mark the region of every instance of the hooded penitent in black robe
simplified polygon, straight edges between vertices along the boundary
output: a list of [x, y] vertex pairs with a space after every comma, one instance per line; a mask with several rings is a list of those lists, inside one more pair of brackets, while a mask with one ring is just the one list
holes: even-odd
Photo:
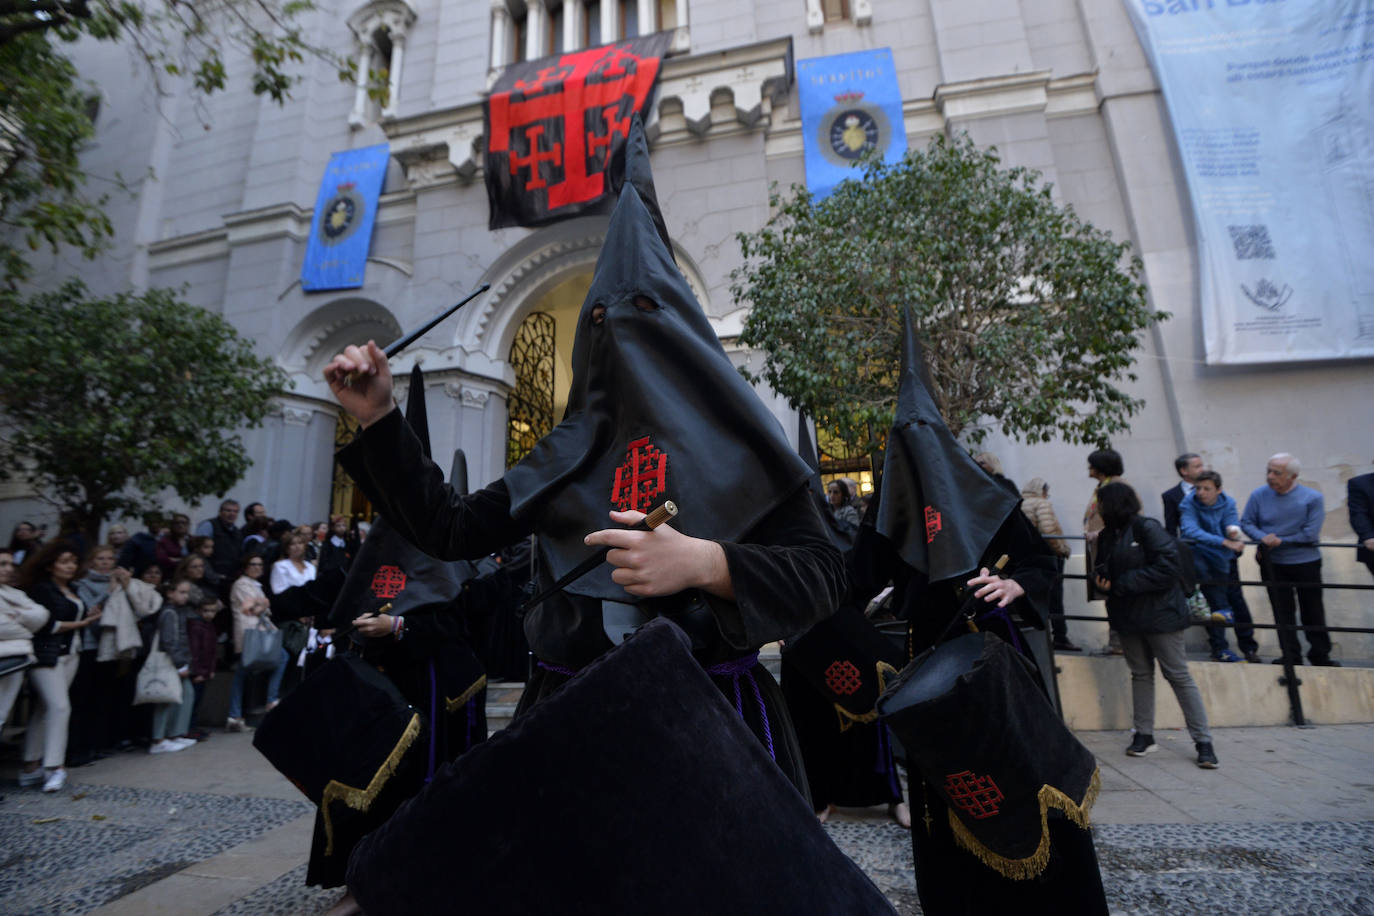
[[[781, 685], [801, 748], [813, 807], [820, 814], [830, 805], [857, 807], [900, 803], [904, 798], [887, 727], [878, 720], [874, 705], [890, 674], [894, 676], [905, 661], [869, 623], [862, 608], [847, 594], [836, 614], [816, 624], [806, 634], [788, 643], [781, 656]], [[798, 427], [798, 452], [813, 470], [809, 485], [836, 546], [844, 552], [847, 563], [852, 561], [852, 527], [843, 529], [824, 506], [824, 489], [819, 478], [819, 464], [804, 415]]]
[[[321, 610], [319, 626], [335, 629], [346, 656], [325, 662], [263, 722], [254, 744], [319, 805], [306, 878], [308, 885], [342, 886], [350, 853], [362, 837], [385, 821], [401, 802], [417, 793], [441, 764], [453, 760], [486, 738], [485, 675], [471, 643], [469, 595], [465, 588], [477, 572], [469, 561], [439, 561], [419, 551], [380, 517], [359, 550], [328, 614]], [[405, 424], [427, 456], [429, 450], [422, 375], [417, 368], [412, 374]], [[364, 637], [352, 629], [352, 619], [381, 612], [403, 619], [402, 636]], [[317, 782], [326, 787], [317, 792], [307, 791]]]
[[659, 232], [643, 131], [636, 119], [627, 142], [626, 175], [575, 333], [568, 409], [561, 423], [500, 480], [466, 497], [451, 491], [394, 411], [365, 430], [338, 458], [392, 524], [423, 551], [440, 558], [478, 558], [534, 533], [538, 536], [540, 589], [550, 584], [589, 554], [584, 535], [610, 526], [610, 509], [648, 509], [672, 498], [681, 511], [671, 524], [684, 534], [720, 542], [733, 583], [733, 602], [693, 590], [657, 599], [636, 599], [613, 582], [607, 564], [527, 612], [524, 629], [539, 665], [527, 686], [517, 717], [613, 645], [603, 626], [603, 601], [632, 605], [645, 616], [668, 616], [688, 634], [694, 655], [804, 795], [803, 768], [778, 687], [755, 657], [760, 645], [797, 634], [834, 612], [845, 580], [842, 562], [806, 489], [807, 469], [759, 398], [733, 367]]
[[[901, 385], [894, 425], [889, 435], [882, 484], [857, 534], [852, 570], [854, 594], [873, 595], [891, 581], [895, 585], [893, 607], [909, 624], [909, 652], [917, 657], [947, 634], [967, 632], [962, 622], [952, 631], [946, 629], [964, 605], [963, 583], [1005, 554], [1009, 560], [1002, 574], [1017, 581], [1026, 593], [1002, 612], [980, 601], [975, 624], [1029, 656], [1021, 626], [1044, 628], [1049, 584], [1056, 571], [1053, 553], [1017, 508], [1017, 498], [991, 480], [952, 437], [922, 380], [923, 360], [908, 313], [906, 317]], [[1042, 856], [1021, 871], [1037, 870], [1034, 876], [1014, 879], [993, 866], [995, 854], [972, 852], [957, 840], [940, 788], [953, 777], [920, 769], [921, 744], [930, 734], [905, 730], [895, 718], [888, 721], [908, 752], [916, 879], [923, 910], [931, 916], [1003, 912], [1106, 913], [1106, 903], [1090, 831], [1084, 827], [1096, 789], [1095, 767], [1082, 767], [1085, 750], [1067, 730], [1034, 737], [1064, 762], [1062, 786], [1051, 783], [1047, 796], [1068, 798], [1065, 808], [1048, 808]], [[1012, 689], [1039, 714], [1047, 700], [1033, 677], [1017, 678]], [[988, 721], [982, 731], [1016, 731], [1018, 723]], [[1041, 836], [1038, 816], [1030, 828], [1033, 841]], [[956, 728], [952, 728], [938, 740], [954, 740]]]

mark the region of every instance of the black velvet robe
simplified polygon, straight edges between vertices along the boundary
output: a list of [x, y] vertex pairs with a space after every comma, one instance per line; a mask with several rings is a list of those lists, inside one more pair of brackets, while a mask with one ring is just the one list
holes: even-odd
[[[643, 610], [673, 619], [691, 638], [693, 656], [706, 668], [746, 658], [767, 642], [797, 635], [834, 611], [846, 584], [842, 558], [825, 533], [819, 513], [803, 485], [768, 515], [738, 543], [721, 542], [732, 580], [736, 600], [729, 601], [694, 590], [638, 603]], [[394, 527], [423, 551], [439, 559], [475, 559], [531, 534], [528, 525], [511, 518], [509, 493], [501, 480], [469, 495], [459, 495], [443, 482], [443, 472], [422, 453], [418, 439], [403, 423], [399, 411], [392, 411], [339, 453], [340, 462]], [[553, 596], [526, 614], [525, 632], [535, 657], [553, 668], [538, 668], [527, 686], [518, 714], [562, 684], [567, 676], [554, 669], [580, 669], [612, 647], [604, 631], [599, 600], [563, 593]], [[807, 793], [803, 764], [779, 688], [761, 665], [754, 665], [748, 677], [713, 676], [718, 686], [764, 745], [770, 745], [776, 761], [804, 797]], [[551, 584], [547, 570], [541, 570], [539, 588]]]
[[[948, 810], [933, 789], [927, 790], [919, 772], [909, 772], [913, 851], [918, 894], [927, 915], [1021, 913], [1106, 914], [1107, 907], [1091, 833], [1049, 810], [1050, 862], [1035, 879], [1016, 881], [1003, 876], [957, 845], [948, 822]], [[913, 657], [933, 645], [962, 605], [957, 589], [963, 581], [929, 583], [924, 575], [902, 562], [891, 543], [865, 521], [856, 540], [853, 585], [855, 595], [872, 595], [891, 581], [895, 586], [893, 608], [908, 621], [909, 651]], [[1027, 594], [1008, 607], [1014, 622], [1044, 629], [1049, 587], [1056, 572], [1053, 552], [1018, 510], [1000, 526], [983, 558], [986, 566], [1005, 553], [1010, 559], [1003, 573], [1020, 584]], [[1004, 622], [995, 617], [978, 620], [978, 625], [1014, 643]], [[963, 632], [961, 623], [952, 635]]]

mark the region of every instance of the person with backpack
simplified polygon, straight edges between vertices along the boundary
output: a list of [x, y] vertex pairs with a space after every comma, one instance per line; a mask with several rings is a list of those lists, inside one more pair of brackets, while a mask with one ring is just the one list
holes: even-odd
[[1096, 500], [1104, 525], [1099, 538], [1093, 570], [1093, 583], [1106, 597], [1107, 612], [1112, 628], [1121, 634], [1122, 647], [1131, 675], [1133, 717], [1136, 734], [1126, 754], [1138, 758], [1159, 749], [1153, 738], [1155, 661], [1173, 689], [1197, 752], [1196, 765], [1213, 770], [1218, 767], [1202, 696], [1188, 670], [1183, 637], [1191, 619], [1181, 583], [1179, 550], [1176, 542], [1156, 520], [1141, 516], [1141, 501], [1131, 486], [1120, 482], [1106, 483], [1096, 491]]

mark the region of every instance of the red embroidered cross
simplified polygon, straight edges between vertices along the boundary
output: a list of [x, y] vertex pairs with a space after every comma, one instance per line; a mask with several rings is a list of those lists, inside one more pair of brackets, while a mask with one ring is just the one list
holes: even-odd
[[[533, 83], [517, 82], [515, 92], [492, 94], [489, 103], [489, 153], [510, 153], [512, 174], [521, 166], [512, 150], [512, 137], [524, 137], [530, 141], [529, 155], [518, 157], [532, 168], [525, 189], [546, 189], [549, 210], [595, 199], [604, 191], [605, 156], [596, 170], [594, 161], [603, 146], [609, 151], [612, 135], [628, 136], [629, 117], [615, 118], [610, 111], [629, 112], [642, 109], [661, 65], [657, 58], [639, 58], [622, 46], [613, 45], [561, 55], [556, 66], [541, 70]], [[537, 172], [541, 161], [561, 165], [563, 175], [546, 182]], [[588, 129], [599, 122], [607, 127], [605, 137]], [[551, 150], [535, 151], [539, 139], [553, 143]], [[561, 162], [552, 157], [560, 155], [556, 141], [562, 137]], [[544, 137], [542, 122], [549, 125], [549, 135]], [[596, 118], [585, 117], [588, 111], [597, 111]]]
[[406, 574], [399, 567], [392, 565], [383, 565], [375, 572], [370, 585], [372, 593], [380, 598], [389, 599], [395, 598], [405, 587], [407, 580]]
[[978, 776], [966, 770], [960, 772], [946, 775], [944, 787], [946, 793], [954, 804], [976, 819], [984, 819], [999, 814], [999, 804], [1005, 797], [991, 776]]
[[528, 124], [518, 126], [523, 131], [528, 142], [529, 154], [521, 156], [512, 149], [509, 156], [509, 170], [512, 175], [517, 175], [520, 168], [529, 167], [530, 177], [525, 186], [526, 190], [535, 190], [547, 187], [547, 183], [540, 174], [539, 164], [547, 161], [556, 166], [562, 166], [562, 144], [553, 141], [549, 150], [540, 150], [539, 145], [545, 129], [543, 124]]
[[925, 515], [926, 535], [927, 543], [931, 543], [942, 528], [941, 514], [931, 506], [927, 506], [924, 511]]
[[840, 695], [851, 695], [857, 692], [862, 686], [862, 678], [859, 669], [848, 660], [840, 660], [832, 663], [825, 672], [826, 685], [833, 692]]
[[667, 455], [650, 443], [649, 437], [645, 436], [628, 443], [625, 462], [616, 471], [611, 496], [611, 500], [619, 511], [636, 510], [646, 512], [652, 507], [654, 498], [665, 492]]

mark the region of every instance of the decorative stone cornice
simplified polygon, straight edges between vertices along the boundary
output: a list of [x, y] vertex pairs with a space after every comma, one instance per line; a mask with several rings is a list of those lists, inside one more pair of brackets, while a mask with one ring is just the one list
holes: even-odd
[[1047, 108], [1051, 70], [1042, 70], [942, 84], [935, 89], [934, 98], [936, 106], [947, 120], [995, 117], [1031, 111], [1043, 111]]

